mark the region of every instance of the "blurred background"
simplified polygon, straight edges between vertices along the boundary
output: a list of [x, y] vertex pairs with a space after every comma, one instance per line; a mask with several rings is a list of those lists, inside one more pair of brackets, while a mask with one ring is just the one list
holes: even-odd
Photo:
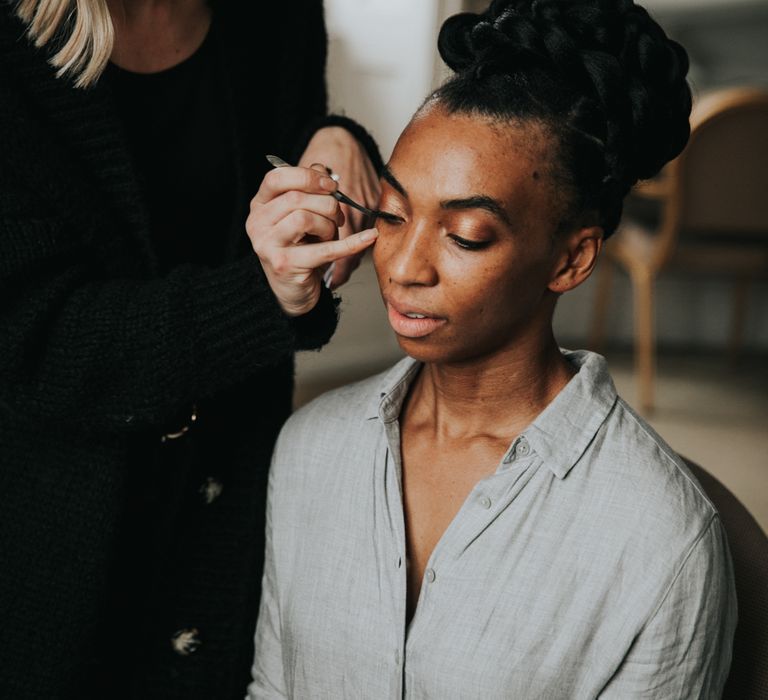
[[[621, 230], [593, 279], [561, 299], [554, 324], [562, 347], [595, 349], [606, 356], [621, 395], [641, 412], [676, 451], [704, 466], [734, 492], [768, 531], [768, 246], [768, 173], [758, 152], [768, 144], [768, 111], [752, 113], [749, 129], [729, 126], [741, 142], [723, 147], [734, 136], [713, 134], [716, 155], [694, 161], [638, 192], [626, 213], [646, 211], [637, 228], [645, 238]], [[486, 1], [465, 0], [325, 0], [329, 40], [328, 77], [331, 110], [356, 118], [375, 135], [386, 161], [398, 135], [428, 92], [447, 75], [435, 48], [440, 23], [454, 12], [483, 10]], [[734, 87], [768, 88], [768, 0], [648, 0], [642, 3], [671, 36], [687, 47], [691, 60], [690, 80], [698, 108], [711, 93]], [[379, 372], [402, 356], [388, 326], [369, 257], [342, 290], [342, 320], [333, 342], [319, 353], [301, 353], [297, 360], [296, 405], [300, 405], [325, 390]], [[717, 235], [694, 236], [680, 224], [682, 205], [674, 198], [692, 177], [712, 183], [710, 173], [716, 171], [725, 184], [717, 184], [717, 193], [738, 179], [740, 166], [752, 156], [747, 188], [755, 195], [726, 220], [740, 219], [739, 232], [717, 228]], [[745, 95], [726, 91], [714, 104], [715, 112]], [[681, 255], [693, 241], [693, 257]], [[653, 248], [661, 242], [670, 242], [661, 253]], [[706, 219], [694, 233], [708, 232]], [[646, 268], [632, 266], [646, 255]]]

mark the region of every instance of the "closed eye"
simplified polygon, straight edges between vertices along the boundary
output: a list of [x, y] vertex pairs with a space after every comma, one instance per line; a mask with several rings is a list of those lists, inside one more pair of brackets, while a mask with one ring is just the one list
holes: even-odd
[[464, 249], [474, 251], [482, 250], [490, 245], [491, 241], [475, 241], [466, 239], [453, 234], [448, 234], [448, 237], [452, 239], [458, 246]]
[[379, 210], [376, 213], [376, 219], [380, 218], [389, 223], [394, 224], [402, 224], [405, 220], [401, 217], [391, 213]]

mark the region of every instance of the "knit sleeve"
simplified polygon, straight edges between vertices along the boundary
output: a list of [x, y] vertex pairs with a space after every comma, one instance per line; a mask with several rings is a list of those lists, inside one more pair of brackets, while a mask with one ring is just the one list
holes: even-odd
[[281, 312], [255, 255], [215, 269], [184, 266], [159, 279], [103, 278], [89, 261], [90, 253], [86, 247], [68, 243], [67, 231], [56, 222], [12, 220], [0, 217], [0, 410], [100, 429], [131, 429], [160, 424], [197, 399], [208, 396], [288, 357], [295, 349], [317, 347], [326, 342], [334, 330], [335, 305], [326, 289], [316, 310], [296, 323]]
[[[0, 78], [0, 133], [7, 135], [0, 160], [0, 422], [7, 413], [95, 430], [135, 430], [173, 422], [190, 404], [228, 389], [266, 368], [281, 364], [295, 350], [320, 347], [335, 330], [335, 302], [325, 288], [315, 309], [300, 320], [289, 319], [281, 310], [254, 254], [221, 267], [182, 266], [159, 278], [149, 278], [145, 267], [134, 259], [133, 246], [111, 232], [97, 202], [90, 213], [87, 195], [69, 203], [57, 178], [78, 176], [84, 150], [65, 154], [74, 163], [64, 171], [57, 167], [68, 144], [61, 136], [77, 129], [91, 97], [86, 93], [70, 93], [53, 81], [30, 93], [27, 89], [27, 75], [49, 81], [47, 65], [38, 69], [37, 58], [20, 48], [10, 31], [0, 49], [15, 52], [13, 67]], [[305, 98], [313, 115], [325, 110], [324, 67], [324, 29], [309, 53], [323, 59], [290, 91], [299, 101], [284, 111], [290, 124]], [[319, 1], [303, 0], [308, 16], [296, 13], [296, 27], [309, 28], [323, 9]], [[108, 132], [109, 120], [103, 119], [98, 128], [89, 119], [89, 157]], [[48, 127], [40, 109], [60, 109], [65, 97], [67, 112]], [[101, 156], [98, 164], [114, 172], [120, 165], [109, 160], [110, 152]], [[80, 192], [94, 183], [75, 179], [73, 191]], [[240, 22], [242, 32], [253, 31], [254, 23]], [[268, 8], [268, 13], [286, 12], [281, 5]], [[252, 12], [263, 6], [254, 2]]]

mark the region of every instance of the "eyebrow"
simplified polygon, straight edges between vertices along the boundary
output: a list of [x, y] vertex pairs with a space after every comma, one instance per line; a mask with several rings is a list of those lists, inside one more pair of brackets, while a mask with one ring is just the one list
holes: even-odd
[[[481, 209], [487, 211], [509, 226], [513, 225], [506, 211], [500, 201], [489, 196], [480, 194], [476, 194], [468, 197], [440, 201], [440, 207], [448, 210]], [[408, 194], [404, 187], [397, 179], [386, 164], [381, 172], [381, 177], [400, 194], [404, 197], [408, 199]]]
[[389, 184], [400, 194], [404, 197], [408, 199], [408, 194], [403, 186], [396, 178], [390, 169], [388, 165], [385, 165], [381, 172], [381, 177]]
[[451, 210], [474, 209], [481, 209], [487, 211], [495, 216], [505, 224], [511, 226], [512, 224], [507, 213], [499, 201], [491, 197], [484, 195], [473, 195], [466, 198], [447, 200], [440, 202], [441, 208]]

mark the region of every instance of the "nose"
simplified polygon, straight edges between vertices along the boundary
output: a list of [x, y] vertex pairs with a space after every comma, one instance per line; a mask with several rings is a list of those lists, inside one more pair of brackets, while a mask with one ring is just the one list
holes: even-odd
[[391, 243], [392, 251], [388, 261], [388, 277], [391, 282], [405, 286], [417, 285], [424, 286], [433, 286], [439, 281], [434, 259], [434, 247], [435, 237], [427, 222], [419, 223], [413, 222]]

